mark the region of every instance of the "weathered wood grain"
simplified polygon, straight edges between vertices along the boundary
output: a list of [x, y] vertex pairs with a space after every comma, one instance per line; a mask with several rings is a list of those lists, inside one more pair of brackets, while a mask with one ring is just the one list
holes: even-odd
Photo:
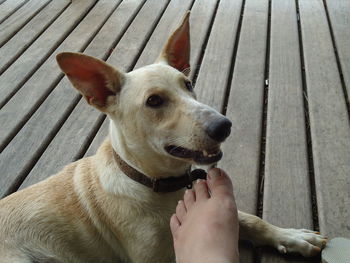
[[19, 8], [20, 8], [20, 6], [24, 4], [26, 0], [13, 0], [11, 1], [7, 1], [3, 3], [1, 1], [0, 16], [0, 23], [1, 23], [12, 14]]
[[191, 10], [190, 31], [191, 29], [191, 56], [190, 60], [191, 70], [189, 77], [192, 79], [194, 78], [195, 70], [200, 61], [201, 53], [206, 38], [209, 33], [211, 20], [214, 15], [215, 9], [217, 5], [218, 1], [212, 0], [197, 0], [194, 4]]
[[[258, 196], [258, 185], [260, 158], [260, 152], [262, 117], [264, 90], [265, 57], [268, 19], [268, 0], [264, 1], [254, 0], [246, 0], [245, 4], [240, 36], [232, 79], [228, 101], [226, 115], [233, 123], [231, 134], [227, 141], [223, 145], [223, 151], [224, 155], [223, 160], [218, 164], [230, 175], [234, 185], [236, 200], [238, 208], [246, 213], [256, 214], [257, 210]], [[222, 59], [219, 63], [223, 63]]]
[[[198, 100], [220, 111], [223, 105], [226, 90], [231, 67], [230, 69], [234, 45], [241, 11], [242, 1], [221, 1], [217, 11], [201, 65], [198, 75], [195, 89], [197, 94]], [[226, 41], [222, 41], [222, 36], [225, 36]]]
[[[294, 1], [273, 1], [271, 11], [271, 22], [270, 57], [266, 138], [266, 150], [263, 207], [263, 218], [271, 223], [282, 227], [303, 228], [313, 228], [310, 180], [309, 178], [307, 148], [306, 131], [304, 111], [302, 79], [300, 54], [296, 8]], [[273, 254], [264, 254], [261, 262], [288, 262], [277, 251]], [[295, 260], [287, 260], [292, 263]]]
[[[103, 25], [106, 17], [117, 3], [106, 0], [98, 2], [95, 6], [83, 20], [79, 24], [73, 31], [50, 56], [22, 87], [0, 111], [0, 122], [3, 124], [0, 128], [0, 150], [3, 149], [11, 138], [23, 125], [29, 118], [55, 86], [58, 81], [64, 76], [58, 68], [55, 57], [57, 53], [64, 51], [79, 51], [85, 48]], [[88, 1], [77, 1], [80, 3], [88, 3]], [[56, 34], [60, 32], [58, 28]], [[25, 103], [22, 98], [26, 98]], [[13, 67], [11, 66], [6, 72]], [[66, 14], [65, 11], [62, 15]]]
[[0, 109], [7, 102], [12, 95], [18, 91], [26, 80], [31, 77], [34, 72], [47, 58], [52, 52], [67, 36], [70, 32], [82, 19], [91, 7], [97, 0], [87, 0], [83, 1], [74, 1], [46, 31], [4, 72], [0, 76], [0, 86], [1, 90], [0, 97]]
[[350, 17], [349, 13], [350, 7], [350, 2], [345, 0], [338, 0], [336, 1], [325, 1], [327, 4], [331, 25], [332, 26], [335, 43], [339, 58], [346, 87], [348, 96], [350, 96]]
[[[35, 165], [31, 172], [23, 183], [22, 187], [32, 184], [46, 178], [56, 172], [62, 169], [64, 165], [69, 163], [82, 156], [83, 149], [89, 141], [88, 137], [101, 125], [100, 121], [101, 115], [99, 112], [90, 106], [82, 99], [70, 115], [46, 150]], [[129, 68], [142, 47], [143, 43], [148, 37], [149, 33], [161, 14], [162, 9], [166, 7], [168, 0], [154, 0], [147, 1], [129, 27], [107, 61], [109, 64], [116, 57], [130, 61], [119, 69], [126, 70]], [[100, 36], [99, 41], [91, 44], [85, 53], [95, 56], [100, 56], [101, 52], [101, 42], [106, 40]], [[119, 54], [121, 45], [130, 45], [130, 41], [125, 41], [124, 39], [128, 40], [133, 39], [133, 44], [134, 48], [128, 52]], [[104, 30], [106, 35], [108, 30]], [[72, 85], [67, 85], [72, 89]], [[139, 26], [141, 22], [143, 27]], [[99, 46], [98, 50], [95, 45]], [[105, 45], [104, 49], [108, 49]], [[50, 163], [53, 165], [46, 165]]]
[[350, 125], [343, 92], [328, 25], [324, 8], [322, 1], [313, 0], [307, 1], [303, 0], [299, 2], [301, 18], [301, 24], [305, 62], [306, 77], [308, 96], [313, 153], [317, 198], [320, 229], [325, 234], [331, 237], [339, 236], [350, 237], [350, 227], [349, 223], [350, 211]]
[[[67, 119], [60, 130], [55, 136], [51, 143], [47, 147], [45, 151], [26, 178], [20, 188], [21, 189], [45, 179], [51, 175], [60, 171], [66, 165], [74, 161], [81, 156], [78, 155], [83, 151], [85, 146], [91, 139], [89, 135], [92, 135], [91, 130], [98, 129], [100, 124], [97, 120], [99, 116], [101, 116], [97, 110], [86, 103], [85, 99], [81, 99]], [[63, 82], [69, 85], [71, 83]]]
[[47, 5], [50, 0], [31, 0], [26, 3], [21, 7], [0, 25], [0, 47], [7, 41], [24, 25], [39, 12], [43, 7]]
[[178, 25], [186, 11], [189, 10], [192, 0], [172, 0], [166, 10], [146, 45], [145, 49], [141, 54], [135, 66], [135, 69], [150, 64], [154, 63], [155, 59], [159, 56], [162, 46], [162, 44], [165, 44], [168, 38], [170, 33], [173, 32]]
[[[5, 177], [7, 184], [2, 184], [6, 188], [1, 192], [1, 196], [10, 191], [12, 186], [16, 180], [23, 180], [40, 156], [67, 118], [80, 97], [72, 87], [67, 78], [64, 78], [22, 129], [3, 152], [0, 156], [0, 163], [9, 163], [6, 167], [0, 166], [1, 172]], [[106, 58], [110, 52], [110, 49], [114, 47], [115, 43], [123, 34], [137, 13], [143, 2], [142, 0], [125, 0], [118, 7], [85, 51], [87, 53], [93, 56]], [[13, 152], [18, 151], [17, 159], [13, 161]], [[39, 142], [37, 137], [41, 137]]]
[[[21, 180], [21, 176], [27, 173], [40, 154], [47, 145], [59, 128], [62, 123], [62, 119], [65, 120], [79, 98], [76, 91], [72, 89], [70, 84], [66, 80], [66, 83], [57, 86], [26, 125], [21, 129], [11, 142], [9, 146], [4, 149], [0, 156], [0, 167], [2, 176], [0, 180], [0, 185], [5, 186], [0, 189], [0, 196], [6, 194], [17, 180]], [[60, 47], [51, 57], [53, 58], [41, 68], [41, 72], [36, 80], [49, 79], [49, 76], [58, 76], [61, 74], [56, 64], [55, 57], [56, 52], [78, 50], [82, 48], [89, 43], [91, 37], [95, 36], [95, 32], [99, 31], [104, 24], [104, 21], [110, 12], [118, 5], [117, 1], [104, 0], [97, 3], [91, 11]], [[115, 31], [110, 30], [100, 31], [105, 33], [99, 38], [106, 46], [100, 45], [101, 48], [96, 50], [96, 55], [108, 53], [115, 39], [118, 35], [118, 30], [123, 31], [124, 24], [120, 22], [120, 26], [114, 25]], [[15, 164], [12, 163], [13, 153], [16, 149], [20, 149]], [[35, 82], [31, 86], [27, 86], [29, 96], [37, 91], [32, 89], [35, 87]], [[43, 82], [38, 81], [37, 84], [43, 89], [48, 88], [48, 85], [42, 85]], [[123, 16], [127, 25], [129, 12]], [[19, 98], [17, 105], [21, 105]], [[2, 165], [7, 162], [11, 165]], [[116, 35], [111, 35], [114, 31]], [[38, 137], [42, 139], [39, 142]], [[135, 4], [137, 9], [138, 4]], [[29, 98], [26, 102], [30, 101]], [[3, 108], [0, 113], [5, 109]]]
[[56, 1], [53, 1], [43, 8], [39, 14], [38, 14], [30, 21], [15, 35], [7, 42], [1, 47], [0, 52], [0, 74], [13, 62], [20, 56], [23, 51], [31, 45], [40, 35], [61, 13], [69, 4], [71, 2], [68, 0], [60, 0]]

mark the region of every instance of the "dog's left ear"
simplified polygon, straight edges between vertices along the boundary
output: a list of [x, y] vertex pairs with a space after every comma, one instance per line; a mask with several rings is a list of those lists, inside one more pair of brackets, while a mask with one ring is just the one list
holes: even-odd
[[113, 99], [121, 89], [121, 87], [124, 81], [124, 74], [101, 60], [79, 53], [64, 52], [57, 55], [56, 59], [61, 69], [67, 76], [73, 85], [85, 98], [89, 104], [106, 113], [108, 107]]
[[156, 61], [161, 61], [165, 62], [171, 66], [182, 72], [186, 75], [188, 75], [190, 71], [190, 62], [189, 64], [190, 56], [190, 32], [189, 19], [190, 13], [191, 12], [187, 11], [180, 25], [169, 38], [160, 55]]

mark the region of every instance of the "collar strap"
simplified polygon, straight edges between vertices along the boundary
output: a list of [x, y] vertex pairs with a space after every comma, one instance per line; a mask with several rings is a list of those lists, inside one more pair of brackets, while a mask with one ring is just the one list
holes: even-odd
[[196, 169], [190, 172], [190, 170], [183, 175], [178, 177], [170, 177], [158, 179], [154, 178], [150, 178], [135, 169], [129, 165], [113, 150], [114, 157], [118, 165], [122, 172], [130, 178], [137, 182], [146, 186], [153, 189], [154, 192], [171, 192], [179, 190], [185, 187], [192, 188], [192, 184], [194, 180], [201, 179], [206, 179], [206, 174], [207, 174], [204, 170], [200, 169]]

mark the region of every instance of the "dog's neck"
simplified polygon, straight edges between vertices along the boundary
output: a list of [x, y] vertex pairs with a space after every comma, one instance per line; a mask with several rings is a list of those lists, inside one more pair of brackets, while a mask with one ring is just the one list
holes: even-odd
[[114, 124], [112, 120], [110, 123], [110, 135], [112, 146], [115, 152], [129, 165], [135, 169], [151, 178], [158, 178], [176, 177], [181, 176], [187, 172], [190, 168], [190, 164], [179, 160], [175, 160], [174, 158], [150, 151], [148, 147], [138, 147], [138, 142], [128, 142], [118, 128]]

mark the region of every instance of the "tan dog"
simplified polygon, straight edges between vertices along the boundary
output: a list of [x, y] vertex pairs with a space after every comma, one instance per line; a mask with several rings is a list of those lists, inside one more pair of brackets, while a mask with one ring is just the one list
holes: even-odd
[[[15, 193], [0, 201], [0, 262], [131, 262], [144, 263], [173, 262], [174, 258], [171, 234], [169, 228], [169, 218], [174, 211], [178, 201], [183, 195], [183, 189], [164, 193], [160, 187], [165, 181], [172, 186], [172, 182], [161, 179], [168, 177], [184, 178], [192, 164], [213, 164], [221, 159], [220, 143], [230, 134], [231, 122], [213, 109], [196, 101], [190, 82], [184, 73], [188, 73], [189, 65], [189, 15], [187, 14], [180, 26], [169, 39], [156, 63], [125, 74], [100, 60], [82, 54], [72, 53], [62, 53], [57, 56], [58, 63], [73, 84], [83, 95], [89, 104], [106, 113], [111, 120], [109, 137], [100, 147], [96, 155], [82, 159], [67, 166], [58, 174], [24, 190]], [[319, 252], [325, 241], [323, 237], [309, 230], [283, 229], [270, 225], [259, 218], [239, 212], [240, 222], [240, 232], [246, 237], [258, 244], [274, 245], [280, 252], [298, 252], [306, 256], [312, 256]], [[137, 182], [129, 177], [140, 176], [144, 181]], [[152, 182], [151, 187], [144, 186], [148, 182]], [[145, 180], [140, 173], [147, 175]]]

